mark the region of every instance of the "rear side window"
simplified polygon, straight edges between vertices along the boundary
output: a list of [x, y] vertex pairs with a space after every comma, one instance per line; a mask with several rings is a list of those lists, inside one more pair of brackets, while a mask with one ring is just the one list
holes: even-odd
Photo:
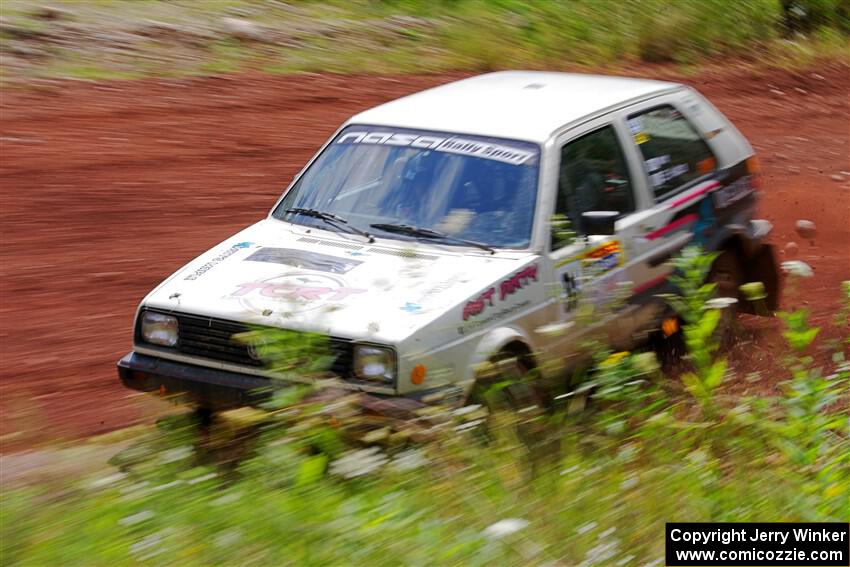
[[628, 123], [635, 142], [640, 150], [654, 195], [657, 200], [675, 192], [684, 185], [715, 170], [716, 166], [716, 159], [706, 143], [700, 136], [696, 130], [680, 112], [670, 105], [664, 105], [629, 117]]

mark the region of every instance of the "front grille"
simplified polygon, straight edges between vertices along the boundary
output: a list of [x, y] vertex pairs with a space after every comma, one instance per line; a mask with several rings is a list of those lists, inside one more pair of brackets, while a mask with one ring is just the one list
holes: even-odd
[[[214, 318], [178, 313], [167, 313], [178, 318], [178, 343], [175, 349], [182, 354], [234, 364], [255, 367], [263, 367], [265, 362], [254, 357], [249, 346], [233, 338], [237, 334], [257, 329], [257, 327], [238, 322]], [[350, 340], [330, 337], [329, 342], [332, 358], [329, 370], [344, 378], [349, 378], [352, 370], [353, 354], [353, 345]], [[140, 331], [136, 340], [141, 340]]]

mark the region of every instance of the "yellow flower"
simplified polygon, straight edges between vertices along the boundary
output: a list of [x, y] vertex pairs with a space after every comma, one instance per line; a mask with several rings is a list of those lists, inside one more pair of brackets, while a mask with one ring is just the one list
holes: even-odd
[[620, 351], [622, 352], [613, 353], [602, 362], [599, 366], [605, 367], [612, 366], [618, 364], [621, 360], [629, 355], [629, 351]]

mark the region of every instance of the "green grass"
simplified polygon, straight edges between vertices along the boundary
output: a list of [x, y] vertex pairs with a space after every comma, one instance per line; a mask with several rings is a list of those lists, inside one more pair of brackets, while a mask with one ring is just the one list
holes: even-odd
[[[825, 57], [846, 59], [850, 16], [838, 0], [805, 0], [812, 17], [795, 37], [787, 29], [780, 0], [584, 0], [528, 2], [517, 0], [369, 0], [318, 2], [302, 0], [283, 5], [259, 0], [198, 0], [193, 2], [78, 0], [60, 4], [71, 13], [71, 22], [98, 32], [133, 31], [153, 21], [209, 32], [209, 38], [183, 44], [173, 38], [142, 41], [132, 49], [113, 49], [93, 39], [73, 40], [46, 58], [26, 60], [12, 74], [90, 78], [127, 77], [129, 72], [144, 75], [225, 73], [255, 68], [273, 72], [323, 71], [367, 73], [398, 73], [515, 68], [573, 69], [577, 68], [626, 67], [631, 63], [664, 62], [687, 66], [729, 58], [797, 66]], [[222, 31], [222, 17], [241, 17], [290, 35], [292, 41], [282, 46], [244, 42], [228, 38]], [[6, 0], [2, 15], [17, 26], [49, 33], [62, 23], [39, 20], [36, 13], [43, 3], [35, 0]], [[21, 41], [4, 36], [0, 42]], [[151, 65], [150, 56], [162, 62]]]
[[[834, 368], [817, 368], [809, 354], [820, 329], [809, 327], [805, 310], [782, 314], [789, 351], [781, 396], [731, 396], [715, 372], [717, 310], [706, 307], [713, 284], [701, 284], [713, 259], [690, 250], [676, 260], [683, 299], [671, 298], [686, 322], [684, 330], [695, 371], [682, 383], [662, 376], [652, 354], [598, 352], [592, 382], [593, 409], [575, 413], [559, 409], [552, 414], [505, 411], [492, 404], [485, 430], [469, 426], [486, 413], [481, 409], [462, 415], [449, 408], [430, 408], [417, 419], [375, 421], [352, 411], [354, 401], [312, 402], [308, 386], [282, 391], [265, 412], [237, 409], [202, 431], [187, 412], [160, 420], [156, 431], [133, 431], [136, 442], [111, 460], [115, 467], [87, 478], [6, 490], [0, 496], [0, 555], [4, 565], [125, 565], [140, 561], [154, 565], [351, 565], [663, 565], [665, 522], [838, 521], [850, 520], [850, 441], [847, 414], [833, 409], [846, 400], [850, 365], [839, 350], [833, 358]], [[275, 333], [268, 350], [291, 358], [276, 364], [311, 358], [293, 334]], [[846, 328], [850, 319], [850, 282], [843, 283], [844, 305], [837, 311], [835, 324]], [[507, 523], [516, 528], [497, 535], [492, 526]], [[383, 432], [364, 442], [364, 426]], [[746, 287], [753, 301], [763, 298], [757, 286]]]

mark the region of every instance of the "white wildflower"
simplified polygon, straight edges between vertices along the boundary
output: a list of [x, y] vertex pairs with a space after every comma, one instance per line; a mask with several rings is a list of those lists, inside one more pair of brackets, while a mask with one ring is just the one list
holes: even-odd
[[161, 463], [166, 464], [186, 459], [193, 454], [193, 450], [191, 446], [182, 446], [162, 452], [159, 458]]
[[240, 490], [236, 492], [232, 492], [224, 495], [211, 501], [211, 505], [217, 506], [229, 504], [233, 503], [241, 499], [243, 494]]
[[561, 322], [543, 325], [535, 329], [535, 333], [547, 336], [558, 336], [563, 334], [575, 324], [573, 320], [566, 322]]
[[238, 543], [243, 537], [242, 531], [238, 529], [230, 529], [219, 534], [215, 537], [213, 542], [216, 547], [225, 548], [231, 547]]
[[112, 474], [94, 480], [89, 483], [89, 488], [96, 489], [104, 487], [115, 483], [127, 477], [127, 474], [120, 472]]
[[192, 485], [207, 481], [217, 477], [217, 473], [208, 473], [208, 474], [197, 477], [187, 481], [187, 484]]
[[144, 521], [154, 517], [155, 514], [149, 510], [143, 510], [143, 511], [121, 518], [118, 522], [119, 525], [127, 526], [136, 524]]
[[623, 480], [620, 486], [620, 490], [628, 490], [638, 485], [638, 479], [635, 475], [631, 475]]
[[576, 531], [580, 536], [591, 531], [597, 527], [597, 523], [592, 521], [578, 527]]
[[[160, 544], [162, 540], [162, 536], [157, 533], [146, 537], [131, 546], [130, 549], [131, 554], [136, 555], [140, 554], [142, 552]], [[145, 557], [149, 557], [153, 554], [149, 552]]]
[[125, 485], [120, 488], [120, 493], [127, 499], [131, 499], [143, 496], [150, 492], [150, 481], [141, 481], [141, 482]]
[[468, 422], [463, 423], [453, 428], [455, 432], [461, 432], [470, 430], [484, 423], [485, 419], [475, 419], [477, 420], [472, 420]]
[[390, 466], [395, 471], [401, 472], [413, 470], [428, 465], [429, 461], [425, 455], [421, 451], [414, 449], [410, 449], [399, 454], [394, 457]]
[[581, 567], [589, 567], [597, 565], [610, 565], [611, 559], [617, 555], [618, 551], [619, 541], [615, 539], [597, 545], [589, 549], [584, 560], [578, 565]]
[[184, 480], [179, 479], [160, 485], [154, 486], [151, 490], [152, 492], [156, 492], [169, 489], [184, 483]]
[[472, 413], [478, 410], [482, 407], [480, 404], [469, 404], [471, 405], [464, 406], [456, 409], [452, 411], [452, 414], [456, 416], [462, 416], [466, 414]]
[[499, 521], [487, 527], [483, 532], [485, 536], [491, 539], [499, 539], [519, 531], [525, 528], [529, 525], [529, 522], [523, 519], [517, 518], [507, 518]]
[[578, 470], [579, 466], [577, 465], [573, 465], [561, 471], [560, 474], [562, 476], [568, 475]]
[[330, 473], [334, 475], [349, 479], [370, 474], [378, 470], [387, 463], [387, 458], [378, 447], [372, 447], [361, 450], [349, 451], [330, 465]]

